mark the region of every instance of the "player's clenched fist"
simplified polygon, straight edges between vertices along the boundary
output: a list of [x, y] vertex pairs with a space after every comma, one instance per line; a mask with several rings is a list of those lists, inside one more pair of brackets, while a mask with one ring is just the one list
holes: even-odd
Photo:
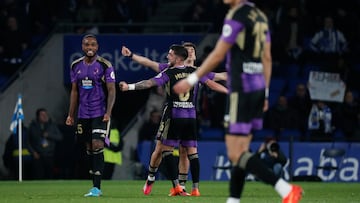
[[73, 117], [69, 116], [66, 118], [66, 123], [65, 121], [66, 125], [70, 126], [74, 125], [74, 121]]
[[131, 56], [131, 53], [133, 52], [129, 51], [131, 50], [126, 47], [126, 46], [122, 46], [122, 48], [121, 52], [123, 56], [127, 56], [127, 57]]
[[129, 89], [129, 87], [127, 83], [123, 81], [122, 81], [120, 82], [119, 83], [119, 87], [121, 91], [128, 91]]

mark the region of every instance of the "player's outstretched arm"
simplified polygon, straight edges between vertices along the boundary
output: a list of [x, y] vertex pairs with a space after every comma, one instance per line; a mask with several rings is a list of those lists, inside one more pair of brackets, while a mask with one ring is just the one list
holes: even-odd
[[228, 89], [222, 85], [212, 80], [206, 80], [205, 84], [211, 89], [217, 92], [223, 93], [226, 94], [228, 93]]
[[227, 79], [227, 72], [222, 72], [218, 73], [215, 73], [214, 81], [226, 81]]
[[198, 69], [187, 77], [181, 80], [176, 84], [175, 84], [173, 88], [176, 93], [184, 93], [190, 90], [191, 87], [198, 82], [199, 78], [203, 77], [206, 74], [213, 70], [224, 58], [228, 50], [231, 48], [232, 44], [230, 44], [220, 39], [219, 39], [214, 49], [208, 56]]
[[154, 79], [149, 79], [147, 80], [143, 80], [136, 83], [128, 84], [126, 82], [122, 81], [119, 83], [119, 87], [121, 91], [125, 91], [138, 90], [148, 89], [157, 85], [157, 84]]
[[128, 48], [126, 46], [122, 46], [122, 55], [130, 58], [134, 61], [142, 65], [150, 68], [156, 72], [160, 72], [159, 65], [159, 63], [151, 60], [145, 57], [134, 53]]

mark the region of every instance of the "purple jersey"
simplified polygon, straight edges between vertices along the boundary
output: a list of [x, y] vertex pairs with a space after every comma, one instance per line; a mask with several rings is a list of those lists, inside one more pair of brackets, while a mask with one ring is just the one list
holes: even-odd
[[231, 49], [227, 54], [226, 59], [226, 67], [228, 74], [227, 87], [228, 85], [230, 91], [240, 91], [249, 92], [259, 90], [265, 88], [265, 80], [263, 74], [263, 67], [261, 59], [265, 42], [271, 41], [267, 18], [264, 13], [254, 6], [254, 4], [248, 2], [241, 6], [230, 10], [229, 11], [225, 18], [221, 38], [222, 40], [233, 45]]
[[107, 60], [99, 56], [90, 64], [86, 64], [83, 57], [79, 58], [71, 64], [70, 77], [72, 83], [77, 83], [79, 95], [79, 99], [78, 118], [94, 118], [99, 117], [104, 115], [106, 111], [106, 104], [107, 100], [106, 95], [106, 83], [116, 83], [114, 70], [111, 63]]
[[159, 63], [159, 68], [160, 72], [161, 72], [168, 68], [169, 66], [169, 64], [167, 63]]

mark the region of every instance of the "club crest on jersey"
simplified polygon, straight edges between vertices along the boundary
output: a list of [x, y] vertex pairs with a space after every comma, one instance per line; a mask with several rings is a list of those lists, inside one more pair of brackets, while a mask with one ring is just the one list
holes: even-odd
[[225, 24], [222, 29], [222, 35], [225, 37], [227, 37], [231, 35], [232, 31], [232, 29], [230, 25], [229, 24]]
[[115, 74], [113, 70], [110, 74], [111, 79], [115, 79]]
[[94, 70], [94, 75], [97, 75], [99, 72], [99, 68], [97, 66]]

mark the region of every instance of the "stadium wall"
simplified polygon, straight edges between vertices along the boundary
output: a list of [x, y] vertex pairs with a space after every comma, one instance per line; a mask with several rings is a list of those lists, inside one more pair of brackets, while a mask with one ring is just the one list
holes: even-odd
[[[358, 153], [360, 150], [360, 143], [348, 143], [344, 142], [330, 143], [326, 142], [322, 143], [306, 142], [297, 142], [293, 143], [292, 154], [292, 158], [290, 158], [290, 142], [280, 142], [280, 147], [288, 158], [288, 161], [284, 169], [284, 176], [288, 181], [292, 177], [300, 176], [305, 177], [305, 176], [312, 177], [316, 176], [323, 180], [332, 182], [336, 181], [351, 182], [359, 182], [360, 171], [359, 167], [360, 159]], [[213, 169], [213, 166], [230, 166], [230, 162], [226, 157], [225, 142], [211, 141], [199, 141], [198, 150], [200, 158], [200, 166], [201, 170], [200, 175], [200, 180], [229, 180], [230, 174], [230, 170], [218, 169]], [[333, 159], [324, 159], [322, 153], [325, 148], [330, 148], [333, 147], [338, 147], [346, 150], [346, 154], [343, 160], [341, 161]], [[151, 151], [151, 142], [139, 143], [139, 155], [141, 163], [146, 166], [148, 165]], [[338, 172], [332, 171], [331, 173], [321, 170], [316, 170], [316, 167], [319, 165], [330, 164], [333, 166], [339, 166], [340, 168]], [[253, 142], [251, 145], [251, 151], [255, 151], [258, 149], [262, 142]], [[253, 179], [250, 175], [248, 178]]]

